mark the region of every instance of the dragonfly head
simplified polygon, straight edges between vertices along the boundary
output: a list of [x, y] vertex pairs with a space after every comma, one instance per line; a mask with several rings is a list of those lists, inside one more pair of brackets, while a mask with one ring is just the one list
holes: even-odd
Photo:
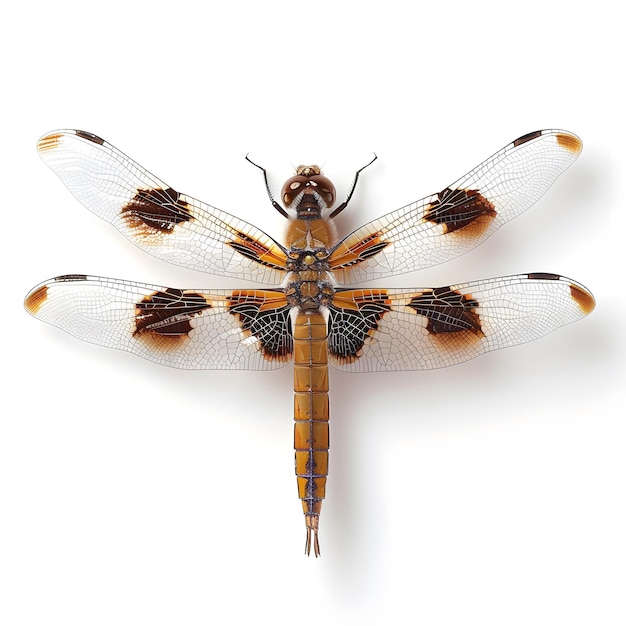
[[285, 206], [295, 212], [297, 219], [309, 220], [322, 218], [323, 214], [331, 208], [335, 202], [336, 192], [334, 185], [327, 177], [321, 174], [320, 168], [316, 165], [299, 165], [296, 171], [296, 175], [288, 179], [283, 186], [281, 193], [281, 197]]

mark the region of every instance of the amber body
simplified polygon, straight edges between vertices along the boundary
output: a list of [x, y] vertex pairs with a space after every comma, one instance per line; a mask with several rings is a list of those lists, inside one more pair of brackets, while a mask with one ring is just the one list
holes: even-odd
[[321, 508], [321, 501], [325, 496], [326, 481], [328, 472], [329, 440], [329, 413], [327, 347], [327, 324], [322, 313], [315, 311], [301, 311], [297, 314], [294, 332], [294, 434], [295, 462], [299, 496], [302, 501], [307, 530], [307, 552], [309, 552], [313, 541], [315, 553], [319, 555], [319, 546], [317, 538], [318, 520]]
[[324, 270], [332, 243], [334, 230], [330, 219], [297, 219], [290, 223], [287, 240], [293, 261], [293, 270], [287, 290], [288, 297], [296, 308], [293, 333], [294, 343], [294, 432], [295, 466], [299, 496], [302, 502], [307, 532], [305, 551], [309, 554], [312, 546], [316, 557], [320, 553], [317, 533], [322, 501], [325, 495], [329, 455], [329, 381], [328, 366], [327, 321], [322, 309], [332, 298], [334, 289]]

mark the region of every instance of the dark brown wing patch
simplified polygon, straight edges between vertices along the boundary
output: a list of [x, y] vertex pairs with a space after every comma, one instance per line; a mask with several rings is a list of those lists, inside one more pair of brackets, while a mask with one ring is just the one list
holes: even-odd
[[180, 343], [185, 341], [193, 329], [190, 322], [193, 317], [212, 307], [200, 293], [170, 288], [145, 297], [135, 305], [135, 322], [136, 328], [133, 335], [151, 343], [158, 349], [178, 347]]
[[262, 290], [242, 290], [233, 292], [228, 299], [228, 312], [235, 316], [245, 335], [255, 337], [258, 341], [264, 357], [269, 360], [289, 361], [293, 352], [293, 339], [290, 315], [291, 307], [287, 302], [286, 296], [282, 291]]
[[484, 335], [481, 326], [480, 318], [475, 310], [480, 304], [470, 295], [452, 290], [448, 287], [443, 287], [424, 291], [411, 299], [407, 306], [412, 309], [418, 314], [427, 318], [426, 329], [432, 339], [441, 342], [443, 346], [451, 348], [457, 345], [467, 346], [467, 345], [481, 339]]
[[328, 347], [330, 354], [342, 363], [349, 363], [355, 361], [359, 356], [368, 337], [373, 337], [378, 328], [378, 323], [385, 314], [391, 310], [391, 303], [386, 290], [376, 289], [363, 289], [359, 290], [337, 290], [329, 308], [330, 314], [328, 341]]
[[453, 189], [447, 188], [437, 194], [438, 200], [428, 205], [425, 210], [424, 220], [443, 225], [445, 235], [459, 231], [465, 236], [478, 237], [483, 234], [497, 213], [493, 204], [476, 190], [468, 189]]
[[260, 264], [274, 269], [285, 270], [287, 261], [286, 255], [276, 246], [269, 247], [256, 239], [238, 230], [235, 234], [236, 238], [226, 243], [228, 245], [247, 258], [251, 259]]
[[180, 199], [180, 194], [172, 188], [161, 189], [157, 188], [154, 189], [139, 189], [133, 199], [121, 209], [121, 214], [130, 228], [140, 231], [147, 237], [157, 232], [168, 234], [179, 224], [193, 219], [188, 202]]

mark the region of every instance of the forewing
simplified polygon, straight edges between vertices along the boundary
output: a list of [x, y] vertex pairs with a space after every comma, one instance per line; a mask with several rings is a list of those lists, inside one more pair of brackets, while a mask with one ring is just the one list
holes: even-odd
[[111, 223], [136, 245], [156, 257], [191, 269], [276, 285], [285, 278], [285, 249], [257, 228], [229, 214], [178, 192], [143, 168], [107, 142], [90, 133], [74, 130], [59, 130], [42, 137], [38, 144], [39, 154], [81, 203], [100, 217]]
[[558, 275], [537, 273], [498, 278], [432, 289], [411, 290], [389, 289], [338, 290], [329, 309], [329, 360], [337, 369], [358, 372], [434, 369], [457, 364], [490, 351], [531, 341], [589, 314], [595, 306], [593, 296], [581, 285]]
[[330, 265], [339, 284], [351, 284], [417, 270], [450, 260], [474, 248], [501, 226], [533, 205], [577, 158], [582, 148], [581, 140], [571, 133], [560, 130], [544, 130], [530, 133], [515, 140], [460, 179], [439, 192], [386, 215], [359, 228], [339, 243], [330, 256]]
[[267, 370], [281, 367], [291, 360], [293, 348], [289, 306], [283, 292], [278, 290], [203, 291], [174, 289], [121, 280], [77, 275], [58, 277], [36, 287], [26, 296], [25, 307], [35, 317], [52, 324], [85, 341], [127, 351], [162, 365], [186, 369], [232, 369]]

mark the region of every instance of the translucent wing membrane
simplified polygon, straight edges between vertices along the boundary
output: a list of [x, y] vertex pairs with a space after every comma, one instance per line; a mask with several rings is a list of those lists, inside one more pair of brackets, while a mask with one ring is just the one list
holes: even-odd
[[[591, 311], [594, 299], [582, 286], [553, 274], [530, 274], [434, 289], [414, 290], [338, 289], [329, 307], [329, 353], [335, 367], [351, 371], [430, 369], [454, 364], [491, 350], [532, 340]], [[30, 312], [88, 341], [126, 350], [165, 365], [195, 369], [271, 369], [291, 360], [293, 351], [290, 305], [283, 291], [265, 290], [211, 291], [180, 290], [85, 276], [62, 276], [32, 290], [25, 303]], [[82, 131], [57, 131], [43, 137], [38, 144], [41, 156], [83, 204], [114, 225], [139, 246], [157, 256], [185, 266], [275, 284], [286, 277], [287, 251], [252, 225], [175, 191], [99, 137]], [[549, 130], [530, 133], [512, 142], [461, 179], [436, 194], [373, 221], [345, 238], [330, 254], [330, 267], [341, 282], [349, 283], [417, 269], [455, 257], [477, 245], [501, 225], [533, 204], [578, 156], [582, 142], [570, 132]]]
[[445, 367], [471, 359], [486, 352], [528, 342], [551, 332], [559, 327], [577, 320], [590, 313], [595, 305], [593, 297], [584, 287], [566, 278], [552, 274], [525, 274], [430, 289], [374, 289], [342, 290], [337, 293], [330, 309], [328, 345], [331, 363], [338, 369], [354, 372], [417, 370]]
[[286, 256], [283, 247], [257, 228], [227, 213], [180, 193], [151, 174], [107, 142], [88, 132], [72, 130], [59, 130], [46, 135], [38, 143], [39, 154], [81, 203], [100, 217], [111, 223], [136, 245], [158, 258], [189, 268], [274, 285], [284, 280]]
[[[489, 351], [528, 342], [583, 317], [592, 311], [595, 305], [593, 297], [583, 286], [555, 274], [526, 274], [443, 287], [413, 290], [399, 289], [338, 290], [329, 309], [328, 349], [331, 363], [338, 369], [356, 372], [432, 369], [456, 364]], [[221, 291], [182, 290], [112, 279], [81, 276], [65, 276], [53, 279], [33, 289], [26, 298], [26, 307], [30, 313], [88, 342], [128, 351], [163, 365], [189, 369], [238, 369], [265, 370], [280, 367], [293, 359], [293, 339], [289, 304], [281, 290], [253, 290]]]
[[26, 309], [37, 318], [54, 325], [83, 340], [103, 346], [124, 350], [163, 365], [187, 369], [232, 369], [267, 370], [281, 367], [292, 359], [292, 337], [289, 310], [284, 294], [280, 291], [264, 290], [217, 291], [181, 290], [121, 280], [76, 275], [57, 277], [33, 289], [25, 300]]
[[460, 179], [437, 193], [376, 219], [353, 232], [338, 245], [331, 256], [331, 268], [340, 284], [351, 284], [417, 270], [450, 260], [472, 249], [487, 238], [502, 225], [527, 209], [541, 197], [561, 174], [576, 160], [583, 146], [578, 137], [565, 131], [545, 130], [531, 133], [515, 140]]

